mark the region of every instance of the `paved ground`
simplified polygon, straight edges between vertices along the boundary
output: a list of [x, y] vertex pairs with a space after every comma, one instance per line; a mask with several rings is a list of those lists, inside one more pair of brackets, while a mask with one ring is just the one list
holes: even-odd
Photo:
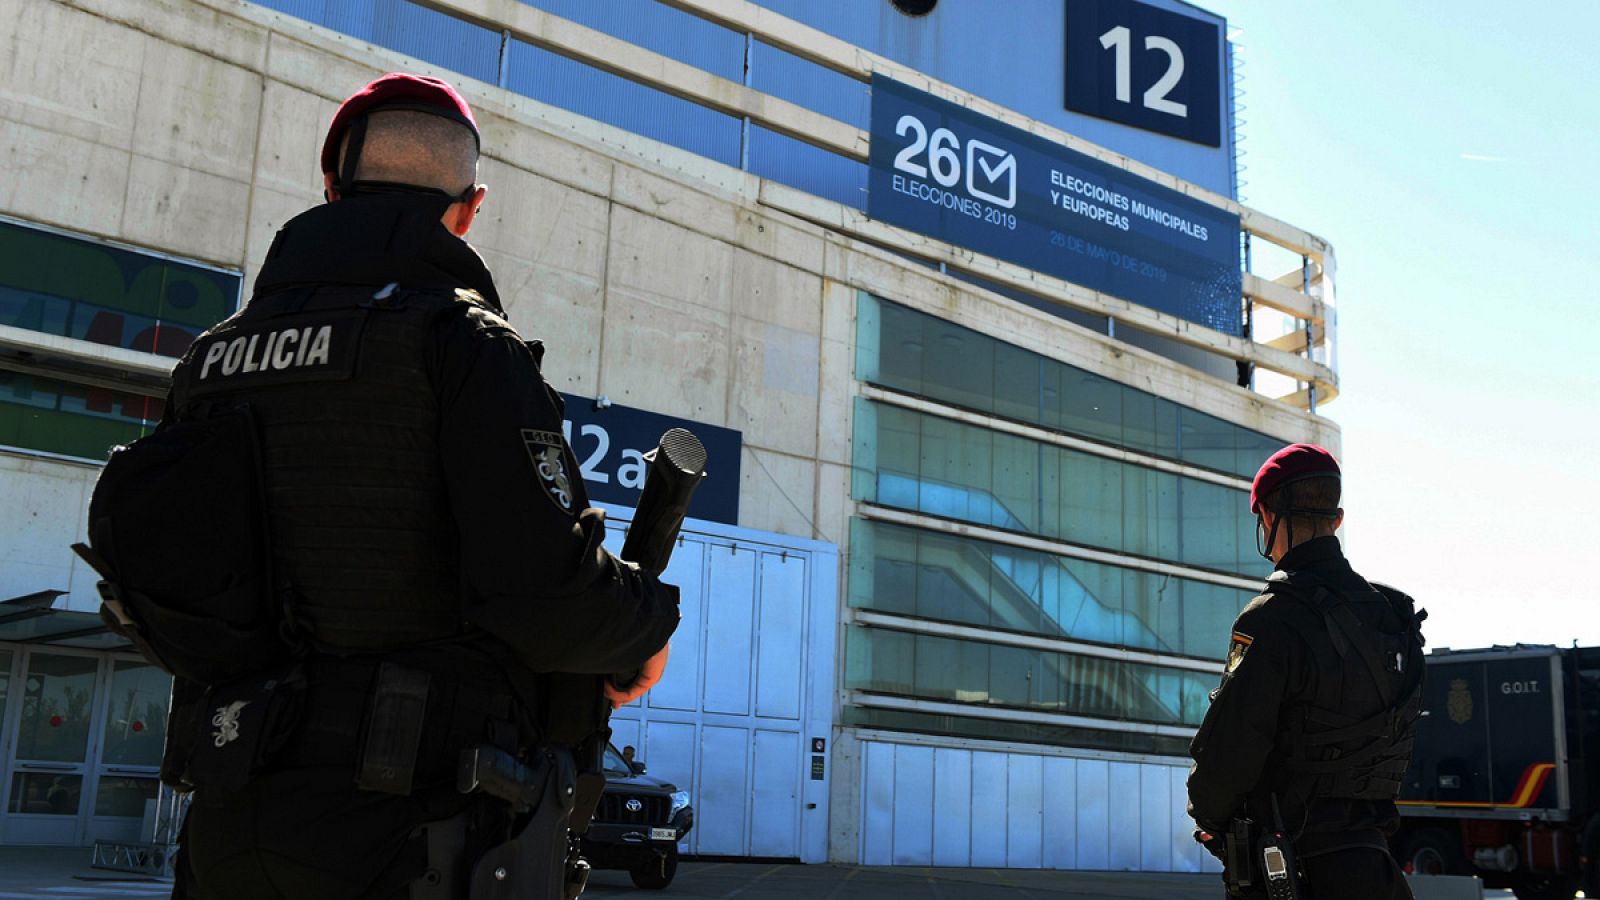
[[[674, 883], [661, 894], [636, 890], [625, 872], [596, 871], [584, 897], [677, 900], [861, 900], [885, 898], [927, 900], [1221, 900], [1220, 885], [1216, 875], [1196, 875], [973, 869], [889, 868], [824, 865], [811, 866], [748, 863], [684, 862]], [[0, 847], [0, 900], [142, 900], [167, 896], [171, 885], [158, 879], [89, 868], [87, 849]], [[1485, 897], [1510, 897], [1509, 893], [1491, 892]]]
[[[674, 883], [663, 893], [638, 891], [624, 872], [596, 871], [585, 898], [704, 900], [736, 898], [747, 900], [861, 900], [868, 898], [928, 898], [935, 900], [1190, 900], [1218, 900], [1217, 876], [1076, 872], [781, 865], [752, 863], [684, 862]], [[170, 887], [159, 880], [88, 868], [88, 850], [0, 847], [0, 900], [91, 898], [98, 900], [128, 900], [164, 896]]]

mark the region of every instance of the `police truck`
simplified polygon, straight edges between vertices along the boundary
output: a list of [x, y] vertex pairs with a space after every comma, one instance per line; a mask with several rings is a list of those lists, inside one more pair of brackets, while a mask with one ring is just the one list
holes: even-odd
[[1470, 650], [1436, 649], [1428, 654], [1423, 709], [1412, 759], [1397, 801], [1403, 822], [1390, 841], [1397, 860], [1409, 874], [1477, 874], [1488, 888], [1510, 888], [1520, 900], [1569, 900], [1581, 887], [1589, 898], [1600, 897], [1600, 649], [1520, 644]]

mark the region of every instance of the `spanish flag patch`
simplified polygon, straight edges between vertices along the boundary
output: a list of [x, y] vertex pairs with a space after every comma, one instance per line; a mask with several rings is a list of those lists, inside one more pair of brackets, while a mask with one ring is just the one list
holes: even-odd
[[1242, 662], [1253, 641], [1251, 636], [1238, 632], [1233, 632], [1227, 656], [1225, 672], [1231, 675]]

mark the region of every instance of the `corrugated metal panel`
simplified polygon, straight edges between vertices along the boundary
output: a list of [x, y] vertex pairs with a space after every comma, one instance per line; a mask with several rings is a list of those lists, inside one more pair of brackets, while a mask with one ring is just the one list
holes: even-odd
[[1141, 782], [1140, 771], [1142, 767], [1137, 763], [1111, 762], [1109, 766], [1109, 797], [1115, 798], [1109, 809], [1109, 856], [1107, 868], [1115, 870], [1138, 870], [1141, 865], [1141, 822], [1144, 811], [1140, 788]]
[[866, 84], [805, 60], [756, 39], [751, 46], [750, 84], [755, 89], [781, 98], [861, 128], [870, 126], [870, 89]]
[[322, 25], [360, 40], [386, 47], [427, 62], [491, 84], [496, 84], [501, 40], [499, 34], [403, 0], [256, 0], [260, 5]]
[[1083, 759], [1025, 753], [922, 746], [871, 740], [864, 742], [860, 753], [861, 801], [860, 862], [869, 865], [887, 865], [1172, 871], [1217, 871], [1217, 867], [1192, 839], [1193, 824], [1185, 812], [1187, 769], [1180, 765]]
[[864, 164], [820, 149], [752, 124], [749, 130], [749, 148], [748, 170], [755, 174], [858, 209], [866, 208], [867, 168]]
[[254, 0], [258, 5], [304, 19], [322, 25], [328, 25], [327, 14], [328, 0]]
[[937, 812], [930, 865], [963, 868], [970, 864], [973, 793], [971, 789], [971, 751], [938, 747], [934, 752], [935, 758], [934, 780], [931, 793], [933, 806]]
[[408, 55], [490, 84], [497, 84], [501, 43], [500, 34], [403, 1], [380, 0], [373, 26], [373, 41]]
[[510, 42], [507, 87], [513, 91], [734, 166], [739, 166], [741, 121], [518, 41]]
[[364, 41], [373, 41], [373, 31], [375, 0], [326, 0], [321, 24]]
[[933, 795], [929, 788], [935, 783], [934, 748], [900, 746], [895, 748], [893, 784], [894, 794], [892, 837], [893, 848], [892, 857], [895, 865], [926, 865], [933, 855], [934, 815]]
[[651, 0], [524, 0], [527, 4], [740, 83], [744, 83], [745, 36]]

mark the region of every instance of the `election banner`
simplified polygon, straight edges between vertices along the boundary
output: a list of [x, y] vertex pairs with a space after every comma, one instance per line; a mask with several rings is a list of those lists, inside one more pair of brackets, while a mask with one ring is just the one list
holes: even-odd
[[868, 213], [872, 218], [989, 255], [1230, 334], [1239, 331], [1242, 286], [1239, 259], [1240, 217], [1107, 163], [879, 75], [873, 75]]

